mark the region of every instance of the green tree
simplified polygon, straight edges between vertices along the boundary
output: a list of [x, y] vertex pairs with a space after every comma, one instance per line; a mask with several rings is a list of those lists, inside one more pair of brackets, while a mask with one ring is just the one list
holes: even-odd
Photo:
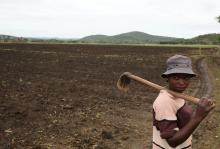
[[219, 16], [215, 18], [217, 19], [217, 20], [220, 24], [220, 16]]

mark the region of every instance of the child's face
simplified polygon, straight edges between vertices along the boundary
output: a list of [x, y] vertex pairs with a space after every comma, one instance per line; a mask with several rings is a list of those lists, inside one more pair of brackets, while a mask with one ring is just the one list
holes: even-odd
[[172, 74], [168, 76], [169, 89], [174, 91], [182, 93], [188, 86], [190, 82], [191, 76], [187, 74]]

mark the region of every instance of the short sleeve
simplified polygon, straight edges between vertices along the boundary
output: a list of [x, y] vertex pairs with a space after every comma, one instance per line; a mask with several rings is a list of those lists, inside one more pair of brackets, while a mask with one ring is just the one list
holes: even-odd
[[155, 118], [157, 121], [166, 120], [170, 120], [172, 121], [177, 120], [177, 115], [176, 117], [177, 109], [176, 105], [173, 100], [173, 99], [168, 96], [159, 96], [155, 101], [153, 105], [153, 107], [155, 114]]

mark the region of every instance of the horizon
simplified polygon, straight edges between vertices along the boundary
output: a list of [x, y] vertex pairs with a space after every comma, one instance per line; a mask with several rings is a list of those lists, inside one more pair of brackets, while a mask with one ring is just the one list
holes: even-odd
[[[61, 39], [68, 40], [76, 40], [84, 38], [90, 36], [102, 35], [107, 36], [114, 36], [127, 33], [137, 32], [144, 33], [150, 35], [152, 35], [152, 34], [147, 33], [140, 31], [128, 31], [130, 32], [121, 33], [114, 35], [112, 35], [98, 34], [83, 36], [85, 37], [78, 38], [72, 37], [74, 38], [67, 38], [63, 37], [65, 38], [59, 37], [31, 37], [17, 36], [11, 35], [1, 34], [0, 32], [0, 36], [3, 35], [8, 36], [12, 36], [18, 38], [29, 38], [44, 39], [59, 39], [63, 40]], [[180, 37], [170, 37], [172, 38], [178, 38], [189, 39], [197, 37], [202, 35], [213, 34], [220, 34], [220, 33], [206, 33], [208, 34], [203, 34], [195, 36], [188, 38]], [[163, 35], [153, 35], [154, 36], [161, 36]], [[171, 36], [162, 36], [164, 37], [169, 37]]]

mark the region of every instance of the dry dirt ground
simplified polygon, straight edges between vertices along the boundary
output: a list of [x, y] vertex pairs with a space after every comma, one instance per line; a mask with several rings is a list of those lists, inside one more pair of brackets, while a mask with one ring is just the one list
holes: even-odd
[[[158, 93], [153, 90], [133, 82], [131, 83], [129, 92], [125, 94], [119, 91], [115, 85], [121, 73], [128, 71], [156, 83], [162, 85], [166, 84], [164, 80], [160, 78], [160, 74], [165, 70], [165, 62], [168, 57], [175, 54], [184, 54], [192, 57], [195, 65], [202, 64], [197, 60], [201, 57], [210, 53], [215, 52], [215, 49], [206, 49], [162, 47], [96, 45], [58, 45], [30, 44], [0, 44], [0, 148], [3, 149], [145, 149], [151, 148], [152, 126], [152, 103]], [[195, 146], [200, 149], [204, 148], [204, 135], [210, 133], [200, 133], [217, 127], [216, 123], [213, 119], [205, 121], [204, 126], [199, 128], [194, 138]], [[186, 93], [201, 96], [209, 89], [200, 86], [204, 84], [200, 76], [193, 80], [190, 88]]]

